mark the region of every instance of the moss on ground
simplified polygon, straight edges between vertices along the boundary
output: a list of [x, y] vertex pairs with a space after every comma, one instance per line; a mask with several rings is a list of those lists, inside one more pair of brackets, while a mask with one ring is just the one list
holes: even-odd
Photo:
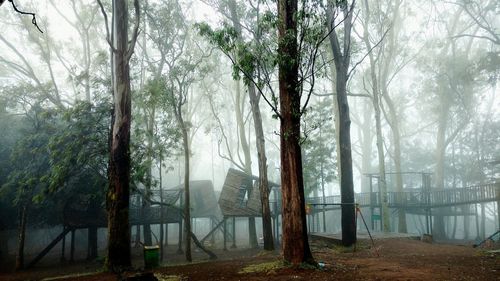
[[179, 276], [175, 275], [170, 275], [159, 273], [155, 273], [154, 276], [160, 281], [179, 281], [183, 279]]
[[269, 262], [262, 263], [249, 265], [245, 267], [241, 270], [238, 272], [241, 274], [251, 273], [268, 272], [272, 272], [285, 267], [285, 266], [282, 260], [278, 260]]

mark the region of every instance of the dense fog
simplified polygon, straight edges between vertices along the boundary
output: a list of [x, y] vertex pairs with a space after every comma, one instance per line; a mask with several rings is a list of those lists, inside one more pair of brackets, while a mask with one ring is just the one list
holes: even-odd
[[[0, 28], [0, 269], [25, 267], [48, 245], [57, 240], [50, 253], [55, 257], [73, 255], [71, 259], [95, 259], [109, 254], [107, 224], [121, 213], [112, 208], [127, 209], [130, 245], [161, 245], [162, 260], [178, 249], [190, 261], [191, 240], [196, 238], [208, 249], [231, 247], [280, 247], [288, 219], [286, 206], [303, 190], [300, 216], [305, 216], [308, 233], [340, 233], [345, 228], [342, 219], [345, 204], [358, 204], [368, 226], [357, 220], [353, 230], [433, 236], [436, 241], [481, 241], [499, 230], [500, 124], [500, 3], [494, 0], [408, 1], [299, 1], [294, 34], [277, 32], [284, 24], [274, 1], [200, 0], [152, 0], [130, 1], [124, 9], [113, 1], [74, 0], [0, 1]], [[288, 90], [293, 100], [287, 109], [283, 92]], [[297, 76], [292, 79], [285, 75], [296, 66]], [[266, 171], [266, 185], [258, 181]], [[262, 200], [268, 201], [268, 211], [263, 210]], [[119, 207], [118, 198], [130, 205]], [[287, 195], [288, 186], [298, 190]], [[286, 128], [286, 119], [295, 123]]]

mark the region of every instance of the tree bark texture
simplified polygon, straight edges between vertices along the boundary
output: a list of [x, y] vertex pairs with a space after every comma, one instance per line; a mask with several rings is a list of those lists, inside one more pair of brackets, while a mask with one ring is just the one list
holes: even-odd
[[272, 230], [271, 212], [269, 202], [269, 194], [270, 192], [268, 183], [267, 168], [267, 160], [265, 150], [265, 141], [262, 123], [262, 119], [258, 101], [259, 99], [254, 85], [249, 85], [248, 88], [255, 129], [256, 139], [256, 144], [258, 156], [259, 176], [259, 187], [262, 210], [263, 237], [264, 239], [264, 249], [270, 251], [274, 250], [274, 246]]
[[[365, 100], [363, 103], [363, 122], [361, 132], [362, 130], [362, 172], [366, 174], [372, 172], [372, 166], [371, 162], [372, 148], [372, 107], [369, 101]], [[370, 180], [368, 176], [364, 176], [361, 183], [361, 193], [370, 193]]]
[[[245, 124], [243, 115], [242, 108], [243, 104], [241, 100], [241, 95], [240, 80], [236, 81], [235, 80], [236, 86], [235, 110], [237, 123], [239, 134], [239, 141], [242, 150], [244, 154], [244, 166], [246, 174], [252, 175], [251, 158], [250, 147], [247, 140]], [[257, 234], [256, 235], [255, 217], [249, 217], [248, 220], [249, 237], [249, 241], [250, 247], [254, 248], [258, 247]]]
[[[356, 241], [356, 228], [352, 163], [352, 157], [350, 133], [350, 126], [351, 122], [349, 112], [349, 106], [347, 98], [347, 88], [348, 72], [350, 60], [350, 35], [352, 27], [352, 11], [346, 3], [346, 7], [342, 8], [345, 16], [343, 20], [344, 28], [344, 43], [342, 49], [335, 29], [329, 33], [329, 39], [334, 59], [336, 78], [336, 94], [338, 110], [338, 130], [340, 163], [341, 208], [342, 241], [343, 245], [348, 246], [353, 245]], [[329, 31], [334, 25], [334, 18], [333, 20], [334, 11], [331, 2], [327, 7], [327, 19]]]
[[[147, 117], [146, 125], [147, 135], [147, 162], [150, 167], [147, 167], [146, 176], [145, 194], [149, 199], [151, 195], [152, 183], [152, 175], [153, 163], [152, 159], [153, 153], [154, 135], [155, 117], [156, 109], [154, 104], [152, 104], [150, 110], [144, 110]], [[143, 229], [144, 233], [144, 245], [152, 245], [152, 238], [151, 227], [149, 224], [145, 224]], [[143, 204], [143, 209], [150, 208], [150, 204], [147, 199]]]
[[[259, 95], [256, 91], [255, 85], [249, 82], [247, 86], [252, 114], [254, 122], [255, 135], [256, 139], [256, 146], [258, 155], [259, 177], [259, 187], [262, 210], [262, 221], [263, 227], [264, 249], [267, 250], [274, 250], [274, 245], [272, 231], [271, 211], [269, 205], [269, 191], [267, 172], [267, 161], [265, 149], [265, 141], [262, 123], [262, 119], [259, 104]], [[230, 0], [228, 3], [232, 21], [238, 37], [241, 39], [242, 35], [240, 20], [240, 18], [237, 12], [237, 6], [235, 0]], [[257, 246], [257, 239], [255, 229], [255, 222], [253, 222], [253, 230], [250, 228], [250, 242], [251, 246]], [[252, 232], [255, 233], [254, 237], [252, 237]]]
[[186, 126], [182, 118], [180, 108], [178, 117], [182, 132], [183, 143], [185, 163], [184, 180], [184, 229], [185, 253], [185, 257], [188, 262], [192, 262], [191, 249], [191, 227], [190, 204], [190, 192], [189, 188], [190, 174], [190, 156], [188, 138], [188, 134]]
[[130, 151], [129, 147], [130, 139], [131, 111], [131, 96], [128, 53], [128, 8], [127, 1], [123, 0], [114, 0], [113, 5], [113, 61], [114, 79], [113, 83], [114, 105], [114, 121], [111, 134], [112, 138], [110, 148], [109, 175], [109, 185], [107, 195], [108, 225], [108, 244], [106, 266], [110, 271], [118, 271], [131, 267], [130, 234], [129, 218], [130, 168]]
[[[368, 4], [368, 1], [364, 0], [363, 11], [365, 16], [363, 32], [363, 40], [369, 53], [372, 100], [375, 115], [376, 131], [376, 140], [378, 156], [378, 168], [379, 172], [378, 185], [381, 201], [382, 230], [385, 232], [390, 232], [390, 215], [388, 207], [387, 191], [387, 187], [385, 165], [384, 139], [383, 138], [381, 122], [381, 93], [380, 89], [382, 82], [381, 75], [378, 74], [377, 70], [381, 67], [378, 66], [373, 54], [372, 47], [369, 36], [369, 31], [370, 12]], [[376, 59], [381, 59], [380, 54]]]
[[[396, 175], [396, 192], [403, 192], [402, 164], [401, 161], [401, 140], [399, 120], [397, 114], [395, 106], [392, 100], [385, 89], [382, 91], [385, 102], [388, 106], [389, 111], [389, 115], [391, 120], [390, 124], [392, 131], [394, 150], [394, 162]], [[406, 211], [401, 207], [398, 211], [398, 232], [403, 233], [407, 233]]]
[[88, 228], [88, 236], [87, 255], [87, 260], [93, 260], [98, 257], [98, 229], [96, 226], [92, 226]]
[[18, 243], [18, 247], [16, 257], [15, 270], [22, 270], [24, 267], [24, 250], [26, 231], [27, 219], [27, 215], [28, 209], [27, 204], [22, 204], [24, 205], [20, 207], [19, 214], [19, 226]]
[[298, 265], [304, 262], [314, 263], [308, 242], [303, 179], [302, 170], [302, 162], [300, 142], [300, 95], [298, 85], [298, 70], [297, 21], [296, 17], [297, 9], [297, 1], [278, 0], [279, 31], [278, 48], [279, 58], [279, 90], [281, 119], [280, 117], [281, 176], [282, 198], [282, 227], [283, 231], [282, 246], [283, 258], [294, 265]]

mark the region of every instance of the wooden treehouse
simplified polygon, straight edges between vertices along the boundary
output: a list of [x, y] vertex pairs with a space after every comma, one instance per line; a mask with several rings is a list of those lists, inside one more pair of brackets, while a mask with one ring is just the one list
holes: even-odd
[[[157, 190], [150, 191], [150, 201], [144, 199], [145, 190], [138, 190], [130, 195], [129, 220], [131, 228], [140, 225], [144, 225], [165, 224], [168, 231], [168, 224], [179, 224], [179, 250], [181, 249], [182, 233], [182, 206], [184, 190], [182, 184], [171, 189]], [[70, 261], [74, 260], [75, 238], [75, 231], [78, 229], [107, 228], [107, 215], [103, 202], [96, 202], [89, 197], [79, 197], [68, 200], [62, 211], [62, 222], [63, 228], [62, 232], [31, 261], [27, 264], [27, 268], [32, 267], [60, 242], [62, 243], [62, 247], [61, 260], [65, 259], [66, 246], [66, 237], [70, 232]], [[216, 224], [221, 218], [212, 182], [208, 180], [190, 182], [191, 208], [191, 218], [209, 218], [214, 220], [213, 224]], [[159, 201], [164, 204], [158, 204]]]
[[[195, 220], [199, 218], [210, 219], [212, 229], [199, 242], [204, 243], [210, 237], [213, 241], [216, 231], [222, 232], [224, 239], [224, 250], [228, 240], [232, 240], [232, 246], [235, 246], [236, 239], [235, 218], [242, 217], [258, 217], [262, 216], [260, 195], [258, 183], [259, 178], [234, 169], [229, 169], [222, 187], [220, 196], [217, 200], [212, 182], [207, 180], [190, 182], [191, 206], [191, 218]], [[500, 182], [460, 188], [448, 188], [437, 190], [431, 187], [430, 173], [404, 173], [415, 174], [421, 179], [415, 184], [406, 184], [400, 192], [396, 192], [394, 187], [387, 189], [387, 205], [392, 210], [402, 210], [409, 214], [426, 216], [426, 232], [432, 234], [432, 218], [438, 211], [440, 215], [472, 215], [472, 205], [494, 202], [500, 205]], [[131, 194], [129, 214], [131, 228], [138, 225], [153, 224], [164, 224], [168, 228], [168, 224], [179, 224], [178, 246], [181, 251], [182, 239], [182, 222], [183, 184], [170, 189], [151, 191], [149, 203], [143, 198], [144, 190]], [[71, 232], [70, 256], [73, 260], [74, 249], [75, 229], [105, 228], [108, 224], [104, 204], [91, 199], [82, 197], [70, 199], [62, 211], [62, 220], [63, 230], [44, 250], [29, 263], [27, 267], [33, 266], [55, 246], [60, 242], [62, 243], [62, 258], [64, 258], [66, 237]], [[355, 202], [361, 207], [370, 210], [371, 225], [372, 229], [381, 221], [382, 195], [378, 189], [378, 176], [370, 173], [370, 191], [355, 194]], [[310, 216], [333, 210], [340, 210], [341, 195], [306, 198], [306, 202], [310, 207]], [[279, 241], [281, 202], [280, 186], [269, 181], [271, 214], [273, 221], [273, 233], [277, 243]], [[156, 203], [162, 201], [161, 205]]]
[[[259, 178], [231, 168], [227, 173], [218, 202], [222, 213], [223, 219], [218, 227], [223, 226], [224, 232], [224, 249], [226, 249], [227, 238], [232, 239], [232, 247], [236, 246], [235, 242], [236, 238], [235, 222], [235, 218], [240, 217], [262, 217], [262, 211], [259, 186]], [[277, 204], [277, 200], [271, 203], [273, 223], [274, 233], [278, 233], [278, 217], [281, 208]], [[279, 185], [275, 183], [269, 182], [269, 187], [271, 191], [271, 197], [278, 198], [279, 189]], [[227, 223], [228, 218], [232, 220], [232, 231], [228, 234]]]

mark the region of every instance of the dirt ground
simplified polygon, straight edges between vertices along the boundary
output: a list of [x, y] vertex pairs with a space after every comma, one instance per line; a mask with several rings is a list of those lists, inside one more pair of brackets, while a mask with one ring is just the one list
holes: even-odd
[[[210, 261], [201, 253], [194, 253], [195, 262], [191, 264], [182, 263], [183, 255], [169, 254], [166, 266], [155, 269], [153, 273], [160, 280], [335, 280], [500, 280], [500, 255], [487, 252], [485, 249], [475, 249], [470, 246], [432, 244], [410, 239], [385, 239], [375, 241], [375, 248], [366, 241], [359, 242], [354, 253], [352, 248], [345, 248], [320, 240], [315, 241], [311, 244], [316, 261], [325, 266], [318, 268], [292, 268], [283, 264], [279, 257], [279, 253], [265, 253], [260, 250], [236, 249], [225, 252], [217, 250], [218, 260]], [[97, 262], [81, 263], [63, 266], [45, 265], [21, 273], [0, 273], [0, 280], [40, 280], [44, 278], [53, 277], [45, 280], [79, 280], [83, 281], [106, 280], [119, 280], [117, 276], [99, 271], [102, 266]], [[137, 252], [134, 262], [138, 269], [141, 265], [140, 256]], [[136, 274], [131, 271], [128, 276]]]

